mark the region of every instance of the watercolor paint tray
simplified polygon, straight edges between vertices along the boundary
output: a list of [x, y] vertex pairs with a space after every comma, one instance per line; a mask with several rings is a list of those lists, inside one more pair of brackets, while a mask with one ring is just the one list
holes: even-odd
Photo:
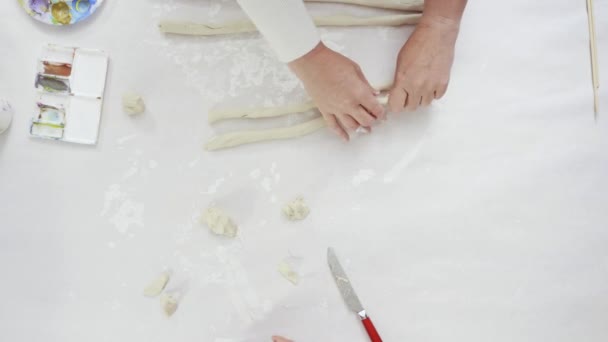
[[35, 85], [37, 91], [35, 113], [30, 124], [30, 134], [35, 137], [57, 140], [68, 142], [93, 145], [97, 143], [108, 64], [108, 57], [106, 53], [100, 50], [58, 46], [49, 44], [43, 47], [41, 56], [38, 61]]
[[87, 18], [92, 15], [104, 0], [18, 0], [24, 10], [29, 15], [35, 19], [44, 23], [54, 25], [69, 25], [74, 24]]

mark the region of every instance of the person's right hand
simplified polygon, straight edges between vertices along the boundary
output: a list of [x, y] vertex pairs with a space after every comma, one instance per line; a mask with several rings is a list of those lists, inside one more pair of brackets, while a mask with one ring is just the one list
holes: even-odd
[[384, 107], [374, 98], [377, 93], [369, 84], [358, 65], [346, 57], [326, 47], [323, 43], [319, 43], [314, 49], [305, 55], [289, 63], [289, 67], [302, 81], [306, 90], [315, 103], [331, 129], [346, 141], [350, 138], [346, 130], [354, 131], [360, 127], [369, 128], [378, 119], [385, 119]]

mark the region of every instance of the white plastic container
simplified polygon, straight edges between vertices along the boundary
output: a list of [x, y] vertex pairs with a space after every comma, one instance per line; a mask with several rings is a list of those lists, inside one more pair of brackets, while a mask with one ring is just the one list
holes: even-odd
[[0, 134], [1, 134], [6, 131], [9, 127], [11, 123], [13, 115], [13, 110], [9, 102], [3, 99], [0, 99]]

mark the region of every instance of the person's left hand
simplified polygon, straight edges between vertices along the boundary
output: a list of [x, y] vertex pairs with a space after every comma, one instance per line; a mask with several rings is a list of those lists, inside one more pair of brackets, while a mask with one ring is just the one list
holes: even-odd
[[395, 112], [416, 110], [420, 106], [429, 105], [433, 100], [441, 98], [446, 92], [450, 76], [450, 72], [454, 56], [454, 49], [459, 27], [459, 22], [450, 19], [438, 17], [427, 17], [423, 17], [413, 33], [402, 48], [398, 56], [397, 65], [393, 87], [390, 92], [388, 105], [391, 112]]
[[273, 336], [272, 339], [273, 342], [294, 342], [291, 340], [289, 340], [285, 338], [278, 336]]

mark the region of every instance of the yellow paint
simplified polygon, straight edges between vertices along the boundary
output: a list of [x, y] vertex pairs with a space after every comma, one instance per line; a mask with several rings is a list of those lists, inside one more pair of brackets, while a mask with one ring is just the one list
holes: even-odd
[[57, 2], [59, 3], [54, 3], [51, 8], [51, 12], [54, 19], [59, 23], [65, 25], [67, 25], [71, 23], [71, 18], [70, 9], [68, 5], [64, 2]]

